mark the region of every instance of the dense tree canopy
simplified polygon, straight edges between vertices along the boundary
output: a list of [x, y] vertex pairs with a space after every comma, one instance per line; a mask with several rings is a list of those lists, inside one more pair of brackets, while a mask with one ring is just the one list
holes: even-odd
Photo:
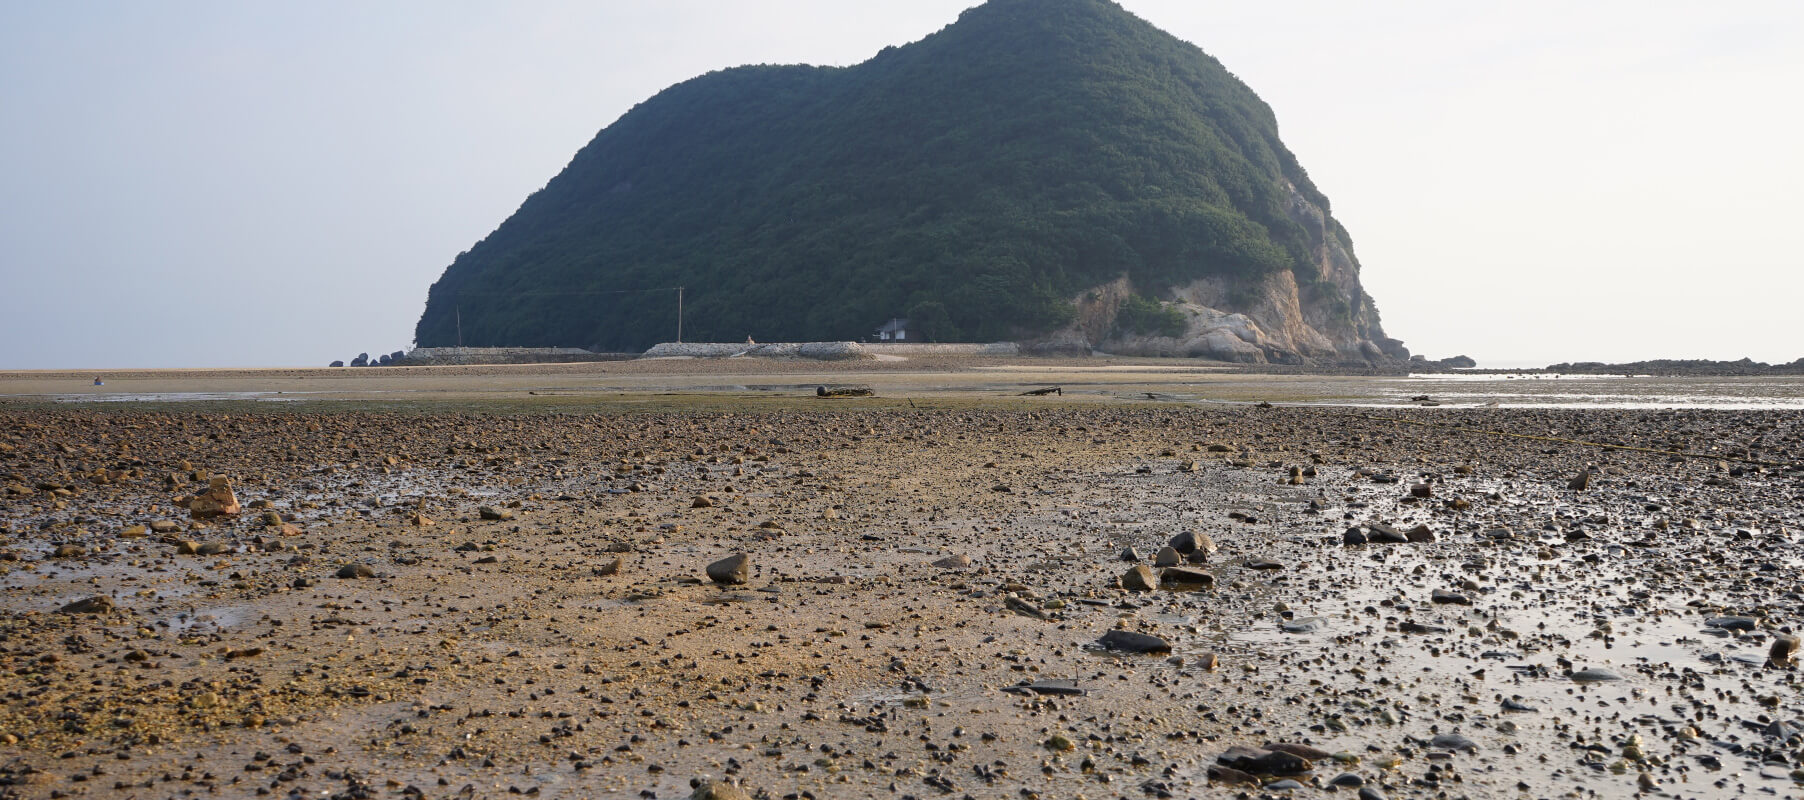
[[1328, 204], [1280, 142], [1271, 109], [1213, 58], [1104, 0], [992, 0], [935, 34], [852, 67], [752, 66], [711, 73], [671, 87], [629, 111], [577, 153], [569, 165], [492, 234], [458, 257], [432, 289], [415, 337], [424, 345], [503, 345], [638, 349], [675, 336], [675, 296], [664, 288], [685, 286], [684, 338], [697, 341], [859, 339], [893, 316], [928, 314], [939, 338], [1004, 339], [1050, 330], [1072, 318], [1068, 297], [1126, 274], [1143, 294], [1209, 275], [1243, 280], [1289, 269], [1306, 285], [1314, 278], [1312, 236], [1287, 214], [1292, 189], [1324, 210]]

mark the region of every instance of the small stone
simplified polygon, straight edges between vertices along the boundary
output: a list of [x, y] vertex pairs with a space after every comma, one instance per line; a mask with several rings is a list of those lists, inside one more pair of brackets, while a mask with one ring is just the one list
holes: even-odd
[[699, 509], [702, 508], [709, 508], [714, 505], [713, 501], [704, 496], [695, 496], [692, 501], [691, 507]]
[[1446, 590], [1437, 589], [1432, 591], [1431, 596], [1431, 601], [1436, 604], [1443, 604], [1472, 605], [1471, 600], [1465, 595]]
[[1247, 568], [1260, 571], [1265, 571], [1280, 570], [1284, 568], [1284, 564], [1275, 560], [1265, 559], [1253, 559], [1246, 564]]
[[1416, 498], [1429, 498], [1433, 496], [1433, 489], [1429, 484], [1423, 483], [1412, 485], [1410, 489], [1410, 496]]
[[1368, 539], [1366, 533], [1362, 528], [1355, 526], [1347, 529], [1343, 534], [1343, 544], [1348, 545], [1359, 545], [1367, 543]]
[[710, 563], [706, 568], [706, 574], [715, 583], [723, 585], [741, 585], [746, 583], [749, 578], [749, 569], [750, 559], [749, 555], [741, 553]]
[[1385, 795], [1373, 786], [1364, 786], [1359, 789], [1357, 796], [1358, 800], [1387, 800]]
[[52, 553], [52, 557], [59, 558], [65, 558], [78, 557], [86, 554], [86, 549], [81, 546], [73, 544], [63, 544], [57, 546]]
[[973, 563], [971, 559], [964, 555], [960, 554], [940, 559], [931, 563], [931, 566], [943, 569], [964, 569], [970, 567]]
[[1373, 543], [1406, 543], [1410, 540], [1404, 532], [1388, 524], [1374, 522], [1366, 526], [1369, 531], [1369, 541]]
[[1293, 779], [1282, 779], [1265, 785], [1263, 788], [1270, 791], [1293, 791], [1304, 788], [1304, 785]]
[[1140, 561], [1142, 556], [1132, 547], [1127, 547], [1118, 555], [1118, 560], [1125, 562], [1132, 563]]
[[1052, 619], [1051, 615], [1047, 614], [1044, 610], [1015, 595], [1011, 594], [1004, 598], [1004, 605], [1010, 610], [1028, 617], [1044, 621]]
[[1436, 536], [1427, 525], [1421, 524], [1412, 528], [1404, 534], [1408, 542], [1417, 543], [1431, 543], [1436, 541]]
[[1756, 629], [1757, 622], [1754, 618], [1743, 616], [1721, 616], [1705, 619], [1705, 625], [1728, 630], [1749, 632]]
[[234, 548], [224, 542], [213, 541], [198, 545], [194, 550], [195, 554], [202, 555], [216, 555], [229, 552]]
[[1121, 587], [1129, 591], [1140, 592], [1150, 591], [1156, 588], [1156, 580], [1153, 572], [1147, 565], [1141, 564], [1130, 569], [1120, 577]]
[[612, 576], [619, 573], [623, 565], [623, 560], [618, 557], [609, 562], [593, 569], [593, 574], [597, 576]]
[[1477, 744], [1472, 740], [1459, 734], [1441, 734], [1433, 737], [1430, 741], [1429, 746], [1434, 749], [1446, 750], [1458, 752], [1475, 752], [1479, 749]]
[[478, 512], [480, 519], [492, 521], [507, 521], [513, 519], [514, 515], [512, 510], [485, 505], [478, 507]]
[[147, 535], [148, 530], [146, 526], [141, 524], [136, 524], [125, 527], [117, 534], [122, 538], [141, 538]]
[[203, 709], [215, 707], [219, 705], [221, 701], [219, 695], [211, 691], [206, 691], [191, 696], [188, 700], [188, 705], [197, 709]]
[[1260, 782], [1258, 778], [1253, 775], [1231, 767], [1220, 765], [1210, 765], [1207, 770], [1207, 777], [1212, 782], [1230, 785], [1245, 785], [1258, 786]]
[[1087, 691], [1077, 686], [1076, 680], [1070, 679], [1047, 679], [1016, 686], [1005, 687], [1003, 691], [1016, 694], [1071, 696], [1081, 696], [1086, 695]]
[[1199, 657], [1196, 662], [1197, 666], [1202, 669], [1208, 671], [1213, 671], [1217, 669], [1219, 662], [1219, 656], [1215, 653], [1208, 653]]
[[1342, 773], [1329, 781], [1330, 785], [1346, 788], [1359, 788], [1364, 786], [1364, 779], [1357, 774], [1348, 772], [1349, 773]]
[[376, 577], [376, 573], [370, 566], [360, 563], [353, 563], [342, 566], [335, 574], [338, 579], [360, 579]]
[[1047, 749], [1056, 752], [1068, 752], [1075, 749], [1075, 743], [1065, 736], [1061, 734], [1054, 734], [1043, 744]]
[[1570, 674], [1570, 679], [1576, 682], [1586, 683], [1591, 682], [1600, 682], [1619, 681], [1623, 678], [1614, 672], [1603, 668], [1587, 668]]
[[1588, 489], [1591, 473], [1589, 469], [1581, 471], [1567, 482], [1567, 489], [1574, 491], [1582, 491]]
[[1268, 742], [1264, 745], [1264, 749], [1279, 752], [1285, 752], [1312, 761], [1326, 760], [1332, 757], [1331, 753], [1322, 749], [1302, 744], [1278, 742]]

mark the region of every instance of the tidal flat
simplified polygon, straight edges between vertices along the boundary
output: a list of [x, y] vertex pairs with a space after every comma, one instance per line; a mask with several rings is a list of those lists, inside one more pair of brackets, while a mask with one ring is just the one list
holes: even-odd
[[[23, 797], [737, 797], [1169, 797], [1350, 795], [1392, 797], [1804, 795], [1804, 696], [1793, 661], [1804, 610], [1804, 417], [1792, 410], [1373, 408], [1174, 402], [1174, 378], [1026, 399], [1000, 378], [954, 392], [889, 367], [874, 399], [819, 400], [788, 389], [680, 391], [721, 377], [650, 374], [660, 392], [600, 391], [559, 370], [484, 394], [446, 392], [280, 403], [213, 398], [201, 402], [60, 404], [34, 399], [0, 406], [0, 795]], [[224, 487], [239, 511], [200, 518], [188, 506]], [[769, 382], [771, 386], [844, 379], [851, 368]]]

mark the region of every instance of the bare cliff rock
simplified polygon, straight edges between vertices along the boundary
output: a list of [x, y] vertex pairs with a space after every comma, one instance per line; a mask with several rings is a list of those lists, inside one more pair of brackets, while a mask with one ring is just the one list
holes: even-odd
[[[1072, 300], [1077, 310], [1073, 323], [1032, 344], [1039, 351], [1097, 350], [1124, 355], [1194, 357], [1244, 363], [1367, 365], [1408, 361], [1410, 354], [1400, 341], [1384, 336], [1373, 301], [1360, 284], [1358, 262], [1351, 252], [1345, 231], [1320, 207], [1289, 185], [1289, 216], [1309, 232], [1313, 251], [1308, 270], [1282, 270], [1250, 281], [1216, 277], [1202, 278], [1178, 287], [1137, 287], [1126, 275], [1096, 287]], [[1117, 322], [1122, 305], [1137, 294], [1157, 298], [1183, 316], [1182, 330], [1174, 335], [1150, 334], [1123, 329]]]

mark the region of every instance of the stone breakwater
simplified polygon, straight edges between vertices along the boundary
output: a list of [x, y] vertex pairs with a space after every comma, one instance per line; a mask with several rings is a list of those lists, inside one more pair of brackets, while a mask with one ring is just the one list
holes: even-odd
[[[393, 413], [0, 409], [0, 794], [26, 796], [691, 796], [771, 796], [1211, 796], [1261, 785], [1302, 796], [1341, 787], [1364, 797], [1797, 794], [1804, 771], [1804, 688], [1793, 665], [1804, 609], [1795, 574], [1804, 557], [1804, 470], [1804, 417], [1794, 412], [1394, 411], [1400, 418], [1548, 435], [1544, 442], [1479, 436], [1332, 409], [1086, 405], [1057, 397], [946, 409], [797, 405], [779, 410], [397, 414]], [[194, 509], [194, 496], [229, 485], [237, 510]], [[1595, 450], [1556, 439], [1612, 442], [1699, 455]]]

